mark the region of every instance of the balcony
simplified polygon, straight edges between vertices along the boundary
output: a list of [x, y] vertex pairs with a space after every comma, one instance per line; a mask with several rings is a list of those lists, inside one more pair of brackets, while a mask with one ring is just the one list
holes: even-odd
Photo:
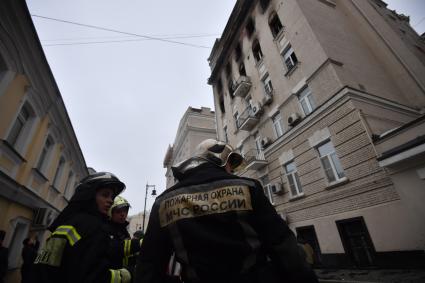
[[257, 170], [262, 168], [268, 164], [268, 163], [265, 158], [263, 152], [256, 149], [251, 149], [244, 153], [244, 158], [247, 165], [246, 165], [245, 169], [248, 170]]
[[249, 77], [245, 76], [240, 76], [238, 80], [236, 82], [234, 86], [234, 90], [233, 95], [236, 96], [245, 97], [249, 91], [251, 87], [252, 84], [251, 83]]
[[259, 121], [259, 119], [256, 114], [258, 114], [253, 111], [252, 107], [248, 106], [241, 114], [238, 118], [237, 121], [237, 125], [239, 130], [249, 131], [252, 130]]

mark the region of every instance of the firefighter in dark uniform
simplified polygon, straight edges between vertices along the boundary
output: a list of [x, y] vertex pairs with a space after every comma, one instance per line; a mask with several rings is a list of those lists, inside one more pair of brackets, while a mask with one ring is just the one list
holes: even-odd
[[109, 211], [110, 221], [109, 232], [111, 240], [110, 244], [111, 246], [109, 253], [114, 268], [118, 269], [123, 267], [127, 269], [132, 273], [136, 263], [136, 257], [140, 249], [141, 240], [134, 239], [132, 240], [128, 231], [126, 230], [129, 223], [127, 220], [128, 213], [130, 206], [129, 202], [124, 198], [118, 195], [114, 200], [114, 202]]
[[157, 198], [152, 209], [148, 228], [146, 232], [136, 267], [135, 282], [144, 283], [157, 283], [167, 281], [164, 273], [173, 250], [182, 267], [182, 278], [185, 283], [264, 282], [294, 282], [301, 283], [318, 282], [314, 273], [299, 253], [295, 236], [278, 214], [265, 196], [260, 183], [254, 179], [242, 178], [231, 174], [243, 161], [242, 155], [234, 152], [230, 145], [210, 139], [199, 144], [195, 156], [184, 161], [172, 169], [174, 176], [179, 182]]
[[80, 181], [75, 192], [66, 208], [62, 211], [49, 228], [52, 233], [46, 242], [44, 247], [36, 258], [34, 268], [34, 278], [36, 283], [55, 283], [59, 282], [72, 283], [94, 282], [99, 283], [113, 282], [122, 283], [130, 282], [131, 276], [127, 269], [113, 269], [107, 254], [110, 243], [108, 231], [108, 212], [113, 203], [114, 198], [125, 189], [125, 185], [113, 174], [106, 172], [99, 172], [88, 176]]

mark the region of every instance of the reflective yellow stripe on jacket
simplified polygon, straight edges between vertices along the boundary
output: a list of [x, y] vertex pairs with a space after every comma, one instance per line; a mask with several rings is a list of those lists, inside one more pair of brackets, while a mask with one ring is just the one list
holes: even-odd
[[120, 271], [116, 270], [114, 270], [110, 269], [111, 275], [111, 279], [110, 283], [121, 283], [121, 276]]
[[129, 257], [132, 255], [130, 254], [131, 248], [131, 240], [124, 240], [124, 251], [123, 264], [124, 266], [128, 266]]
[[69, 225], [61, 225], [63, 226], [59, 226], [52, 234], [53, 235], [61, 235], [66, 236], [71, 246], [75, 245], [81, 238], [81, 237], [73, 226]]

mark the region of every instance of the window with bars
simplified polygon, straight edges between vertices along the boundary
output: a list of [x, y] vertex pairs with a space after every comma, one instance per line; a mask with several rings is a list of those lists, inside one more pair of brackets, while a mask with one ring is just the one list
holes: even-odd
[[282, 54], [282, 58], [283, 57], [288, 73], [290, 71], [297, 65], [298, 61], [297, 57], [291, 45], [289, 45], [284, 51]]
[[305, 115], [308, 115], [316, 108], [312, 93], [309, 87], [307, 87], [303, 89], [299, 95], [299, 100]]
[[15, 121], [15, 122], [12, 127], [7, 138], [7, 141], [12, 145], [16, 145], [17, 142], [19, 138], [23, 134], [25, 125], [26, 125], [29, 120], [30, 116], [30, 113], [27, 105], [25, 104], [22, 108]]
[[281, 31], [283, 30], [283, 26], [276, 12], [274, 12], [270, 18], [269, 23], [269, 25], [270, 29], [274, 39], [275, 38], [276, 38]]
[[261, 61], [263, 57], [263, 55], [260, 44], [258, 40], [255, 40], [252, 46], [252, 49], [253, 55], [257, 63]]
[[280, 113], [278, 111], [272, 118], [274, 131], [276, 136], [276, 138], [278, 138], [283, 135], [284, 132], [283, 123], [282, 117]]
[[288, 163], [285, 166], [286, 176], [288, 180], [290, 191], [292, 197], [296, 197], [304, 194], [303, 193], [303, 192], [299, 179], [296, 166], [294, 162], [293, 161]]
[[329, 141], [317, 148], [320, 156], [321, 163], [325, 172], [326, 177], [329, 183], [331, 183], [339, 181], [345, 177], [345, 174], [339, 159], [336, 154], [335, 149], [331, 141]]

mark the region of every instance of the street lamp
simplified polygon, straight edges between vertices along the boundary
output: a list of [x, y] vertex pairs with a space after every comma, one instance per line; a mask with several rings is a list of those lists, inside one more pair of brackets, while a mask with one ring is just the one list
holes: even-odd
[[144, 210], [143, 217], [143, 222], [142, 231], [145, 232], [145, 217], [146, 209], [147, 193], [149, 188], [153, 188], [151, 195], [154, 196], [156, 195], [156, 192], [155, 185], [149, 185], [147, 182], [146, 186], [145, 195]]

